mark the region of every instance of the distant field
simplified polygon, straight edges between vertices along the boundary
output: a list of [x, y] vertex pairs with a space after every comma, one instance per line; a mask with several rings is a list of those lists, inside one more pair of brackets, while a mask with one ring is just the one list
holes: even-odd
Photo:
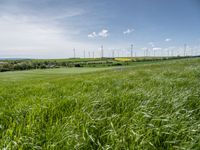
[[127, 67], [122, 66], [114, 67], [84, 68], [63, 68], [53, 69], [6, 72], [0, 73], [0, 149], [84, 149], [199, 149], [200, 145], [200, 58], [187, 59], [144, 63], [137, 63]]
[[92, 72], [101, 71], [110, 69], [112, 68], [107, 68], [103, 67], [105, 68], [62, 68], [46, 69], [42, 69], [32, 70], [22, 71], [6, 72], [0, 73], [0, 81], [8, 81], [19, 80], [17, 79], [22, 80], [29, 79], [33, 80], [37, 78], [41, 79], [46, 78], [53, 78], [58, 77], [58, 78], [63, 76], [70, 75], [85, 73]]
[[100, 67], [120, 66], [125, 66], [136, 65], [137, 63], [141, 63], [165, 61], [181, 59], [188, 59], [196, 56], [188, 56], [186, 57], [126, 57], [106, 58], [78, 58], [58, 59], [6, 59], [0, 60], [0, 72], [17, 71], [27, 70], [40, 69], [44, 69], [63, 68], [67, 68], [78, 67], [76, 68], [85, 67], [95, 67], [102, 68]]

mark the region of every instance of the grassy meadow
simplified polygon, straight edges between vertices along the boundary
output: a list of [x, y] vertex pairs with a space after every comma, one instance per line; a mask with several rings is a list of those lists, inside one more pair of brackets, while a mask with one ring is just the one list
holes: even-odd
[[0, 73], [0, 149], [33, 149], [37, 150], [44, 149], [56, 150], [67, 149], [82, 149], [86, 150], [90, 149], [109, 150], [138, 149], [176, 149], [180, 150], [193, 149], [199, 150], [200, 144], [200, 58], [192, 58], [188, 59], [141, 63], [129, 66], [87, 68], [64, 68], [7, 72]]

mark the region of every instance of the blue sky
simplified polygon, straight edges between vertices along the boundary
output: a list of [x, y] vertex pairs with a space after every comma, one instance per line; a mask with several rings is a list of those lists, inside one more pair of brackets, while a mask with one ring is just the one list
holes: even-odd
[[191, 49], [196, 52], [200, 47], [200, 0], [110, 0], [25, 0], [0, 0], [0, 57], [19, 57], [42, 58], [60, 58], [73, 56], [73, 48], [75, 48], [78, 57], [82, 57], [84, 48], [87, 52], [95, 52], [95, 56], [99, 56], [100, 52], [100, 46], [104, 45], [105, 55], [110, 56], [114, 50], [126, 56], [130, 54], [130, 45], [134, 44], [134, 52], [141, 56], [147, 48], [152, 51], [154, 50], [159, 55], [166, 55], [167, 51], [180, 55], [182, 54], [184, 42], [188, 44], [188, 54]]

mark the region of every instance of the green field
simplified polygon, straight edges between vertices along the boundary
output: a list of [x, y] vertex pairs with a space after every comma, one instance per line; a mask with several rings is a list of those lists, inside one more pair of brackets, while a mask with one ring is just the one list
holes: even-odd
[[187, 59], [155, 62], [155, 63], [140, 63], [126, 67], [82, 68], [61, 68], [55, 69], [6, 72], [0, 73], [0, 149], [70, 149], [100, 149], [107, 150], [114, 149], [116, 150], [127, 149], [194, 149], [198, 150], [200, 146], [200, 58]]

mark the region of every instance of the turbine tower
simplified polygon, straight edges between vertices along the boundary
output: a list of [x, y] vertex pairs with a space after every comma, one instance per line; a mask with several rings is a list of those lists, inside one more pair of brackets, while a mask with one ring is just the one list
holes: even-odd
[[133, 44], [131, 44], [131, 59], [133, 56]]
[[74, 47], [73, 51], [74, 55], [74, 58], [76, 58], [76, 52]]
[[186, 55], [187, 44], [184, 44], [184, 58]]
[[101, 45], [101, 58], [105, 57], [104, 56], [103, 45]]
[[86, 57], [85, 54], [85, 49], [84, 52], [84, 59]]

